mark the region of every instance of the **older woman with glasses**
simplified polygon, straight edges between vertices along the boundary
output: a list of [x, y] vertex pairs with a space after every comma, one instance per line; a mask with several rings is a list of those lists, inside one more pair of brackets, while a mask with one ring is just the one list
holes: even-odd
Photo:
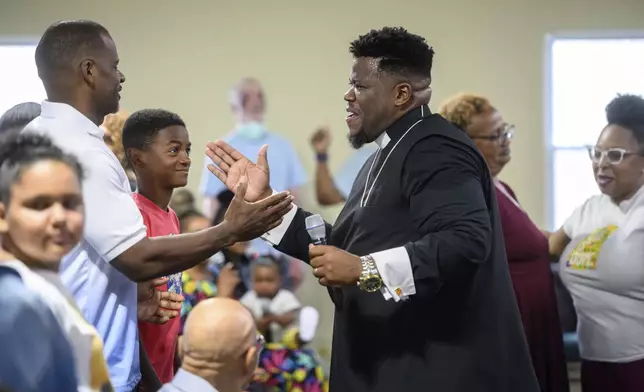
[[496, 194], [505, 242], [508, 263], [518, 307], [520, 312], [535, 371], [542, 391], [547, 392], [569, 391], [569, 387], [563, 347], [562, 333], [557, 308], [553, 279], [550, 268], [547, 238], [531, 220], [527, 213], [523, 210], [511, 188], [497, 178], [499, 174], [511, 158], [510, 142], [514, 134], [514, 126], [505, 122], [500, 112], [484, 97], [470, 94], [460, 94], [444, 102], [440, 109], [441, 115], [467, 133], [482, 153], [495, 180]]
[[626, 392], [644, 391], [644, 188], [644, 99], [638, 96], [622, 95], [610, 102], [606, 109], [607, 124], [601, 133], [595, 146], [588, 148], [595, 179], [602, 194], [590, 198], [577, 208], [558, 231], [550, 235], [550, 252], [560, 260], [560, 275], [573, 298], [578, 317], [578, 331], [582, 366], [581, 377], [583, 392], [615, 391]]

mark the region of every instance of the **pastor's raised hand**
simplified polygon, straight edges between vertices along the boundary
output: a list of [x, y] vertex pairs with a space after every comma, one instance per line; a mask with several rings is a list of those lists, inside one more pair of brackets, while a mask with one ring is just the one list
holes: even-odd
[[229, 190], [236, 193], [242, 177], [247, 177], [248, 187], [245, 196], [245, 200], [252, 202], [265, 198], [271, 195], [272, 191], [270, 187], [270, 175], [267, 154], [268, 145], [261, 146], [256, 163], [254, 163], [234, 148], [227, 143], [221, 140], [216, 141], [207, 143], [206, 155], [215, 163], [208, 165], [208, 169], [224, 183]]

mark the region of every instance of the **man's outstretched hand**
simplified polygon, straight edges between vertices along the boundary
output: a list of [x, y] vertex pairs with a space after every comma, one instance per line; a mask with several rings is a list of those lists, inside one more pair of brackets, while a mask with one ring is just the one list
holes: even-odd
[[245, 200], [247, 195], [248, 181], [246, 177], [242, 177], [237, 187], [235, 195], [228, 208], [224, 217], [224, 222], [228, 227], [235, 242], [244, 241], [249, 241], [259, 237], [280, 225], [283, 217], [293, 207], [292, 203], [293, 197], [287, 192], [283, 192], [276, 194], [255, 202], [249, 202]]

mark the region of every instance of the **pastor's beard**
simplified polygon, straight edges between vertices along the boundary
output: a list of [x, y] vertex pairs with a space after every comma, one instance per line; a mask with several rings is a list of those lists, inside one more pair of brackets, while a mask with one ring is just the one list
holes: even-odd
[[369, 143], [370, 141], [366, 133], [363, 130], [358, 133], [354, 135], [349, 134], [348, 139], [351, 145], [355, 150], [359, 149], [365, 144]]

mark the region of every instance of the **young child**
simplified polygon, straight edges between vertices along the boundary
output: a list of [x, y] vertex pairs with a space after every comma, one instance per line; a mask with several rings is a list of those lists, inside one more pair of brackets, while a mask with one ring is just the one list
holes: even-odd
[[[203, 300], [214, 297], [235, 298], [234, 293], [235, 289], [240, 282], [239, 274], [229, 263], [215, 274], [209, 267], [210, 260], [206, 259], [201, 263], [183, 272], [182, 277], [184, 302], [181, 311], [182, 326], [183, 325], [189, 313], [197, 304]], [[190, 210], [179, 214], [181, 233], [191, 233], [200, 231], [210, 227], [210, 220], [196, 210]]]
[[299, 301], [291, 291], [282, 288], [279, 268], [275, 261], [272, 257], [265, 256], [260, 258], [253, 263], [252, 270], [252, 288], [240, 300], [243, 305], [248, 308], [256, 319], [258, 330], [265, 335], [267, 342], [283, 342], [287, 331], [297, 330], [298, 336], [298, 346], [309, 342], [313, 339], [317, 326], [319, 314], [313, 307], [302, 307]]
[[313, 392], [327, 391], [328, 384], [325, 379], [324, 374], [314, 351], [304, 347], [314, 336], [320, 314], [313, 307], [301, 307], [300, 303], [291, 291], [282, 289], [279, 267], [271, 257], [261, 257], [252, 265], [252, 289], [241, 298], [241, 303], [249, 309], [256, 319], [258, 330], [263, 333], [269, 342], [261, 353], [259, 363], [249, 390], [269, 390]]
[[[148, 237], [175, 235], [180, 233], [179, 221], [174, 211], [168, 207], [174, 189], [183, 187], [187, 184], [190, 165], [190, 138], [184, 122], [178, 115], [162, 109], [145, 109], [132, 114], [124, 124], [122, 138], [124, 150], [128, 161], [135, 173], [139, 192], [133, 195], [143, 217]], [[175, 372], [174, 365], [177, 342], [180, 329], [180, 317], [174, 317], [164, 324], [156, 324], [139, 320], [139, 331], [141, 340], [161, 384], [172, 381]], [[168, 277], [167, 283], [156, 289], [182, 294], [181, 272]]]
[[[277, 265], [279, 269], [281, 280], [281, 287], [292, 291], [298, 286], [301, 281], [301, 277], [297, 273], [303, 263], [298, 260], [292, 259], [277, 250], [259, 238], [249, 242], [238, 242], [227, 247], [220, 252], [212, 256], [210, 266], [215, 270], [229, 263], [233, 264], [239, 273], [242, 282], [237, 286], [234, 293], [234, 297], [240, 299], [252, 286], [251, 267], [256, 259], [261, 256], [270, 256]], [[212, 222], [213, 227], [219, 224], [223, 221], [234, 196], [233, 192], [227, 190], [218, 194], [217, 197], [219, 208]]]

